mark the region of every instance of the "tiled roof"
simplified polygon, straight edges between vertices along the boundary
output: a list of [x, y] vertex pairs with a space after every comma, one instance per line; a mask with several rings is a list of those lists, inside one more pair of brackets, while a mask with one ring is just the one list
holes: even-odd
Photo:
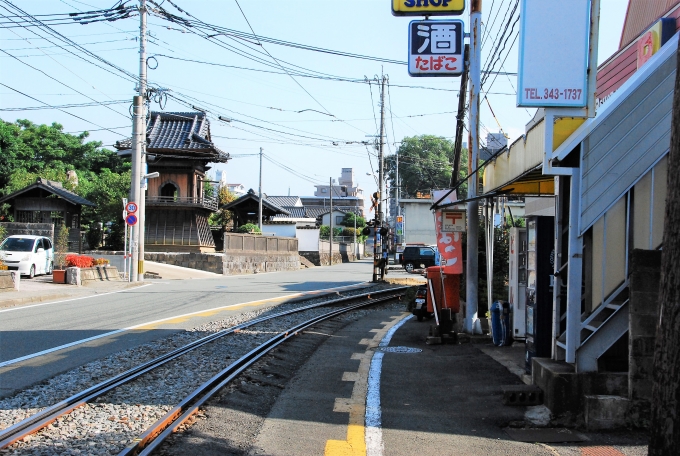
[[267, 195], [267, 200], [279, 206], [284, 207], [302, 207], [302, 202], [298, 196], [271, 196]]
[[41, 178], [37, 178], [35, 183], [6, 196], [0, 199], [0, 203], [10, 200], [24, 193], [36, 188], [40, 188], [52, 193], [75, 205], [91, 206], [94, 207], [97, 205], [64, 188], [63, 187], [60, 182], [56, 182]]
[[[246, 193], [246, 194], [236, 199], [231, 202], [220, 207], [220, 209], [224, 209], [228, 210], [238, 206], [243, 203], [250, 199], [251, 199], [259, 204], [259, 198], [257, 194], [251, 189]], [[271, 203], [267, 198], [262, 198], [262, 206], [279, 214], [289, 215], [289, 211], [283, 208]]]
[[[312, 218], [317, 218], [330, 212], [330, 209], [327, 205], [326, 207], [320, 206], [305, 206], [307, 217]], [[333, 209], [335, 211], [346, 213], [350, 212], [359, 213], [360, 208], [349, 206], [334, 206]]]
[[[207, 158], [212, 162], [226, 162], [229, 158], [229, 154], [218, 149], [211, 140], [210, 133], [210, 123], [204, 112], [151, 112], [147, 125], [147, 152], [151, 153], [162, 154], [181, 152], [181, 156]], [[130, 150], [133, 142], [129, 138], [115, 143], [115, 147], [120, 150]]]

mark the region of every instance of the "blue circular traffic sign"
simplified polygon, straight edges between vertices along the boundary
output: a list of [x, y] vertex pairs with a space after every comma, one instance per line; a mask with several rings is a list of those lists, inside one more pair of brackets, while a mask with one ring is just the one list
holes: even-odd
[[137, 204], [133, 202], [129, 202], [128, 204], [127, 202], [126, 208], [127, 212], [132, 213], [136, 212], [138, 210], [138, 206]]
[[126, 218], [126, 223], [130, 226], [136, 225], [138, 221], [138, 220], [137, 216], [133, 214], [129, 214]]

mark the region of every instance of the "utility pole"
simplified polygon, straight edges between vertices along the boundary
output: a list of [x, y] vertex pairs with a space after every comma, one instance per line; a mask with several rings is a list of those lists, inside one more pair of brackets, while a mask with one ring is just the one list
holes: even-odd
[[[481, 27], [482, 13], [482, 0], [471, 0], [470, 9], [471, 42], [470, 63], [470, 96], [469, 139], [470, 143], [469, 164], [470, 176], [468, 182], [468, 198], [476, 198], [479, 184], [477, 169], [479, 153], [479, 119], [481, 60], [481, 43], [482, 31]], [[478, 201], [474, 200], [467, 203], [467, 218], [468, 222], [467, 243], [466, 299], [465, 331], [471, 334], [481, 334], [481, 327], [478, 315], [478, 253], [479, 205]]]
[[144, 153], [144, 148], [146, 141], [145, 110], [146, 80], [146, 23], [147, 17], [146, 0], [140, 0], [140, 39], [138, 95], [133, 98], [133, 121], [132, 144], [132, 171], [130, 200], [138, 205], [137, 219], [137, 225], [131, 227], [131, 233], [132, 255], [130, 273], [130, 282], [143, 281], [144, 269], [143, 265], [144, 245], [144, 232], [145, 194], [142, 190], [142, 177], [145, 172], [144, 166], [146, 161]]
[[333, 178], [329, 178], [330, 205], [329, 222], [330, 230], [330, 234], [329, 238], [330, 242], [329, 257], [329, 266], [332, 266], [333, 248]]
[[259, 173], [259, 197], [258, 220], [258, 225], [262, 233], [262, 214], [263, 210], [262, 197], [262, 167], [263, 153], [263, 149], [264, 148], [260, 147], [260, 154], [259, 165], [260, 166]]

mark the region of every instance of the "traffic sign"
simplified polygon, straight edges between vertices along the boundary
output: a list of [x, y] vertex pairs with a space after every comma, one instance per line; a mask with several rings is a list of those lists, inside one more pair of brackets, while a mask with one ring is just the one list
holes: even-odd
[[458, 76], [462, 74], [464, 69], [464, 45], [463, 41], [464, 33], [464, 23], [460, 20], [449, 20], [441, 21], [426, 20], [422, 21], [412, 21], [409, 25], [409, 37], [408, 70], [410, 76]]
[[426, 16], [449, 15], [461, 15], [465, 10], [465, 0], [392, 0], [392, 14], [396, 16]]
[[126, 221], [127, 225], [132, 226], [136, 225], [138, 221], [138, 220], [137, 216], [133, 214], [129, 214], [126, 218]]
[[127, 212], [131, 213], [135, 213], [138, 209], [138, 205], [137, 204], [133, 202], [129, 202], [126, 206], [126, 208]]

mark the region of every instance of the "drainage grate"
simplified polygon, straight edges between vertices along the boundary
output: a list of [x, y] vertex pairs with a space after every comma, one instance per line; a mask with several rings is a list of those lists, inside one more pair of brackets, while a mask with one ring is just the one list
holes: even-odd
[[389, 353], [419, 353], [423, 350], [416, 348], [400, 346], [395, 346], [393, 347], [377, 347], [375, 351], [379, 351]]

